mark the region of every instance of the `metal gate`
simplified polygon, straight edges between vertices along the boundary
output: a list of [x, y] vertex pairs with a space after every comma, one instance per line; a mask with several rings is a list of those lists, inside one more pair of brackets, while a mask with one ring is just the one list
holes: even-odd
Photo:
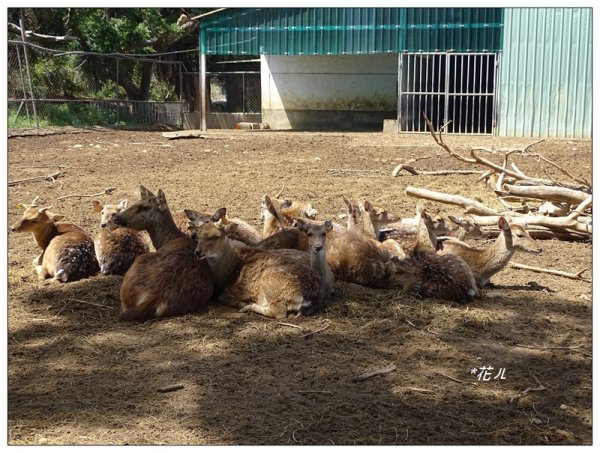
[[437, 131], [447, 122], [445, 132], [460, 134], [495, 134], [497, 103], [498, 59], [496, 53], [445, 53], [399, 53], [398, 72], [398, 106], [397, 110], [398, 132], [429, 132], [423, 114], [429, 118]]

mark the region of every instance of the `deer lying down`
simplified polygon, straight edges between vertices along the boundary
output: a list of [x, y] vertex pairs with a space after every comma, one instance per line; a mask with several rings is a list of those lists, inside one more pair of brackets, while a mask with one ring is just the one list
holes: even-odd
[[374, 224], [379, 224], [381, 218], [387, 218], [387, 212], [376, 208], [367, 201], [361, 206], [356, 202], [347, 200], [343, 195], [343, 199], [347, 207], [348, 213], [348, 218], [347, 229], [353, 231], [357, 232], [373, 240], [381, 248], [386, 251], [392, 256], [405, 257], [405, 253], [400, 243], [393, 239], [386, 239], [379, 243], [378, 232]]
[[101, 274], [123, 275], [131, 266], [136, 257], [149, 252], [149, 248], [143, 235], [139, 232], [129, 228], [120, 227], [113, 222], [113, 217], [122, 211], [127, 208], [127, 200], [122, 200], [118, 205], [108, 204], [103, 204], [98, 200], [93, 200], [94, 211], [101, 213], [100, 231], [94, 239], [96, 257], [100, 266], [100, 270]]
[[476, 248], [465, 243], [457, 239], [451, 238], [442, 241], [442, 248], [438, 253], [441, 255], [454, 255], [462, 257], [471, 269], [479, 286], [483, 287], [490, 282], [490, 277], [502, 270], [510, 260], [516, 250], [520, 250], [539, 254], [542, 250], [531, 237], [525, 228], [519, 225], [511, 225], [508, 219], [504, 217], [500, 217], [498, 221], [498, 226], [500, 230], [500, 234], [491, 246], [484, 248]]
[[432, 251], [433, 246], [431, 242], [430, 230], [423, 216], [418, 224], [416, 244], [413, 251], [403, 260], [394, 257], [393, 259], [399, 272], [407, 273], [406, 279], [415, 278], [412, 292], [416, 292], [425, 297], [432, 297], [441, 299], [454, 300], [461, 303], [468, 302], [479, 296], [475, 280], [470, 268], [462, 258], [453, 255], [441, 256]]
[[196, 235], [198, 241], [196, 251], [198, 257], [208, 262], [215, 277], [220, 302], [240, 309], [240, 312], [252, 311], [264, 316], [278, 319], [285, 318], [290, 312], [307, 315], [313, 314], [319, 307], [321, 300], [321, 280], [317, 272], [297, 260], [286, 255], [248, 247], [238, 242], [234, 246], [234, 241], [227, 237], [222, 224], [206, 223], [197, 228]]
[[65, 216], [54, 214], [48, 211], [51, 207], [39, 208], [33, 203], [28, 206], [24, 205], [26, 209], [21, 219], [11, 227], [11, 232], [31, 232], [42, 250], [42, 254], [33, 260], [37, 274], [41, 278], [52, 278], [56, 281], [65, 282], [70, 282], [94, 275], [98, 272], [99, 267], [96, 259], [93, 240], [85, 231], [73, 224], [64, 224], [54, 223], [62, 220]]
[[313, 220], [316, 218], [317, 212], [310, 203], [305, 203], [293, 201], [289, 199], [284, 199], [272, 198], [267, 195], [263, 195], [261, 202], [261, 216], [263, 223], [263, 228], [262, 237], [265, 238], [286, 227], [291, 225], [294, 218], [303, 218]]
[[212, 298], [214, 287], [214, 279], [210, 268], [206, 260], [198, 259], [195, 254], [195, 243], [184, 233], [177, 228], [169, 210], [164, 193], [159, 189], [157, 197], [144, 187], [140, 186], [141, 199], [113, 217], [113, 222], [117, 225], [141, 231], [146, 229], [157, 252], [139, 255], [125, 275], [120, 289], [121, 307], [121, 319], [128, 321], [141, 320], [178, 315], [197, 311], [206, 306]]
[[397, 267], [404, 266], [405, 271], [413, 272], [415, 280], [414, 291], [418, 292], [421, 296], [456, 301], [461, 303], [468, 302], [479, 296], [476, 283], [470, 268], [460, 257], [449, 255], [441, 256], [429, 251], [420, 251], [416, 250], [398, 263]]

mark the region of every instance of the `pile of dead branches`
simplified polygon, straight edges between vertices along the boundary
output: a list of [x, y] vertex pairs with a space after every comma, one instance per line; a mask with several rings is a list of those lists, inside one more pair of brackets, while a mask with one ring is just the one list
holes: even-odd
[[[482, 174], [480, 180], [485, 180], [493, 189], [499, 202], [505, 208], [500, 210], [488, 206], [478, 201], [455, 195], [437, 192], [410, 186], [406, 188], [407, 195], [439, 202], [460, 206], [482, 226], [496, 226], [500, 216], [510, 216], [513, 223], [526, 226], [533, 237], [572, 240], [591, 239], [592, 231], [592, 184], [584, 178], [575, 176], [564, 168], [537, 153], [533, 153], [528, 150], [531, 145], [523, 149], [514, 149], [505, 151], [491, 150], [484, 148], [471, 148], [467, 157], [454, 151], [444, 142], [442, 134], [445, 124], [436, 135], [431, 121], [425, 118], [434, 141], [452, 157], [466, 163], [485, 167], [486, 171], [476, 171]], [[559, 170], [569, 180], [559, 181], [550, 177], [540, 178], [527, 175], [519, 169], [515, 163], [511, 161], [511, 156], [518, 155], [534, 159], [541, 164], [547, 164]], [[394, 169], [394, 176], [406, 166]], [[482, 157], [482, 153], [488, 153], [487, 157]], [[493, 162], [500, 159], [501, 163]]]

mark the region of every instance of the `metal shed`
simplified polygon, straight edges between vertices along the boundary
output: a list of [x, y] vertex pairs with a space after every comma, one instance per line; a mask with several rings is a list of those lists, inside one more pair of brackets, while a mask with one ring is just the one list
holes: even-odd
[[[244, 8], [226, 10], [203, 20], [200, 26], [201, 62], [205, 55], [261, 55], [262, 120], [283, 128], [353, 128], [368, 123], [381, 125], [384, 119], [396, 119], [398, 131], [426, 131], [421, 115], [424, 110], [438, 127], [451, 119], [448, 132], [544, 136], [591, 136], [591, 104], [574, 99], [591, 91], [591, 9], [564, 8], [519, 10], [496, 8]], [[531, 112], [558, 102], [540, 99], [540, 83], [549, 96], [567, 86], [567, 101], [556, 116], [532, 119]], [[564, 65], [560, 76], [552, 75], [545, 80], [541, 72], [522, 71], [540, 60], [558, 62], [569, 53], [571, 61]], [[546, 17], [545, 33], [538, 25], [526, 24], [523, 18]], [[579, 128], [562, 126], [571, 119], [584, 121]], [[549, 21], [559, 33], [550, 34]], [[522, 108], [524, 96], [532, 101]], [[498, 74], [500, 55], [504, 61]], [[515, 68], [514, 57], [521, 63]], [[544, 39], [554, 41], [550, 47]]]

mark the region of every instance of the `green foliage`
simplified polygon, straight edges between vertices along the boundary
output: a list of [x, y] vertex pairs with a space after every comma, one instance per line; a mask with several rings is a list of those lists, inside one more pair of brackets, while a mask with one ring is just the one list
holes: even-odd
[[[19, 25], [20, 11], [24, 12], [25, 28], [44, 35], [76, 37], [76, 41], [65, 43], [57, 43], [56, 47], [66, 50], [79, 50], [109, 54], [121, 53], [147, 55], [169, 51], [173, 42], [185, 49], [195, 48], [198, 44], [197, 32], [184, 37], [182, 29], [175, 24], [182, 11], [178, 8], [26, 8], [20, 9], [8, 8], [8, 21]], [[97, 93], [115, 93], [117, 59], [111, 58], [90, 58], [82, 65], [83, 59], [56, 58], [47, 56], [34, 62], [33, 79], [37, 92], [55, 92], [57, 85], [63, 92], [59, 95], [90, 97], [94, 95], [80, 88], [84, 84], [94, 86]], [[120, 90], [131, 99], [156, 99], [166, 94], [170, 99], [178, 86], [178, 77], [174, 74], [155, 70], [162, 83], [153, 85], [151, 89], [160, 89], [159, 93], [145, 92], [139, 63], [123, 60], [119, 60], [119, 84], [128, 83], [128, 91]], [[195, 70], [197, 54], [180, 54], [188, 69]], [[205, 10], [188, 11], [193, 14], [199, 14]], [[132, 85], [138, 89], [132, 90]]]

